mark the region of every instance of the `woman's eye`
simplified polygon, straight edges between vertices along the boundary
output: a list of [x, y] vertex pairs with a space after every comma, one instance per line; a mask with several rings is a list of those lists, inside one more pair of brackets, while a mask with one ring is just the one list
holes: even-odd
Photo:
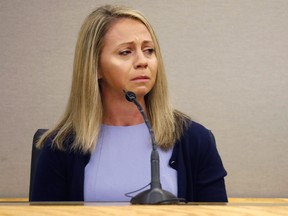
[[125, 56], [131, 53], [131, 51], [129, 50], [122, 50], [124, 51], [120, 51], [119, 54]]
[[156, 51], [152, 48], [147, 48], [149, 49], [145, 49], [144, 52], [150, 55], [154, 53]]

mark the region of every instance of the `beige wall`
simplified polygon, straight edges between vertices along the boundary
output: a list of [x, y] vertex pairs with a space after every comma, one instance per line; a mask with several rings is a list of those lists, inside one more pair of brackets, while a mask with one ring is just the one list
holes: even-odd
[[[229, 196], [262, 197], [287, 197], [288, 193], [288, 95], [288, 1], [283, 0], [139, 0], [127, 0], [118, 2], [140, 9], [150, 20], [156, 29], [161, 43], [173, 101], [176, 106], [213, 131], [216, 136], [218, 147], [229, 175], [226, 179]], [[0, 112], [0, 197], [27, 197], [28, 193], [32, 136], [37, 128], [50, 128], [63, 112], [69, 93], [74, 47], [78, 31], [84, 18], [91, 10], [99, 5], [117, 1], [99, 0], [80, 1], [76, 0], [0, 0], [0, 95], [1, 99]]]

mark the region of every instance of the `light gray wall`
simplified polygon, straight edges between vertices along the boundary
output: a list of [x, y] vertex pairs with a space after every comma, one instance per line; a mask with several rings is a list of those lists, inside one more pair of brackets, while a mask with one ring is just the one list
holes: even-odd
[[[216, 136], [219, 150], [226, 168], [229, 174], [226, 179], [229, 197], [287, 197], [288, 193], [288, 132], [288, 0], [137, 0], [118, 1], [118, 2], [137, 8], [145, 14], [154, 26], [158, 34], [167, 70], [172, 98], [175, 106], [212, 130]], [[0, 197], [27, 197], [28, 193], [32, 136], [37, 128], [47, 128], [52, 126], [63, 112], [69, 92], [70, 86], [74, 47], [80, 25], [91, 10], [100, 5], [117, 1], [99, 0], [87, 0], [83, 1], [73, 0], [0, 0], [0, 95], [1, 99], [0, 112]]]

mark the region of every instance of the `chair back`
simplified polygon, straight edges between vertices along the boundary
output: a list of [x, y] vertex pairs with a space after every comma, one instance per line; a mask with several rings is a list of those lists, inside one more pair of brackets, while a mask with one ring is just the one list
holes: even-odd
[[29, 195], [29, 201], [31, 200], [31, 196], [33, 188], [34, 182], [35, 171], [36, 171], [38, 160], [40, 155], [41, 149], [36, 148], [36, 146], [35, 146], [37, 142], [40, 138], [47, 130], [48, 129], [38, 129], [35, 133], [33, 138], [32, 147], [31, 161], [30, 170], [30, 178]]

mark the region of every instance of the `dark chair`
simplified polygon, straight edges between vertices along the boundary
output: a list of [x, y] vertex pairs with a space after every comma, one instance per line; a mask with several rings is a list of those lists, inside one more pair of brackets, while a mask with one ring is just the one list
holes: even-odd
[[35, 146], [40, 137], [48, 130], [46, 129], [38, 129], [35, 133], [33, 138], [32, 147], [31, 163], [30, 172], [30, 179], [29, 196], [29, 201], [31, 200], [31, 196], [33, 188], [34, 178], [37, 165], [38, 159], [41, 151], [42, 150], [35, 147]]

